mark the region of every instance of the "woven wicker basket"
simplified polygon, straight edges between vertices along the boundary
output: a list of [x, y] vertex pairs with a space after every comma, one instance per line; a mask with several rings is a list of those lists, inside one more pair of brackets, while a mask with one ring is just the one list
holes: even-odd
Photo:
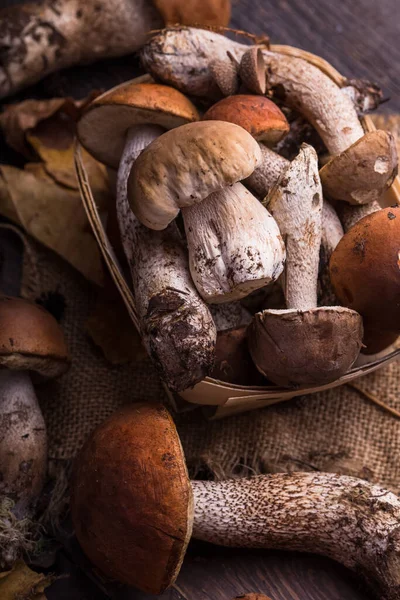
[[[286, 389], [275, 386], [249, 387], [225, 383], [208, 377], [193, 388], [179, 394], [184, 401], [197, 405], [208, 406], [207, 414], [212, 418], [218, 418], [284, 401], [301, 395], [313, 393], [344, 384], [382, 367], [400, 356], [400, 349], [389, 352], [378, 359], [365, 362], [362, 366], [353, 368], [343, 377], [327, 385], [307, 388]], [[120, 292], [135, 326], [140, 331], [138, 316], [128, 278], [121, 268], [106, 234], [94, 201], [89, 181], [82, 161], [80, 147], [77, 143], [75, 156], [76, 166], [80, 190], [85, 210], [107, 266]], [[337, 84], [342, 87], [346, 80], [328, 62], [313, 54], [290, 46], [272, 45], [271, 50], [275, 52], [293, 56], [306, 60], [320, 69]], [[400, 204], [400, 178], [397, 176], [392, 186], [383, 199], [382, 206]], [[376, 130], [372, 120], [367, 116], [360, 119], [365, 132]], [[136, 82], [151, 81], [149, 74], [132, 80]], [[173, 405], [178, 406], [172, 395], [168, 392]], [[179, 406], [187, 404], [178, 401]]]

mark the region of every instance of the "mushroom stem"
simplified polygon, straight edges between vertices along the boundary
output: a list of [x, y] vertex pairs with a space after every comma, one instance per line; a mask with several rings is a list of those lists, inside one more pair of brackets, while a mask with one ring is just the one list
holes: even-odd
[[376, 201], [367, 204], [359, 205], [351, 205], [345, 202], [337, 202], [337, 210], [345, 232], [346, 232], [352, 227], [359, 221], [363, 218], [381, 209], [380, 204]]
[[330, 279], [329, 268], [329, 263], [331, 255], [344, 234], [343, 228], [339, 218], [334, 208], [328, 201], [324, 199], [322, 209], [322, 233], [320, 249], [319, 262], [318, 289], [318, 304], [323, 306], [336, 305], [338, 304]]
[[291, 162], [266, 200], [268, 206], [278, 225], [280, 231], [285, 241], [287, 256], [284, 275], [285, 279], [284, 287], [287, 309], [306, 310], [317, 307], [317, 283], [321, 237], [322, 190], [318, 174], [318, 158], [314, 148], [303, 143], [297, 158]]
[[368, 482], [345, 476], [325, 473], [292, 473], [216, 482], [206, 481], [191, 481], [194, 499], [194, 518], [193, 537], [224, 546], [269, 548], [318, 553], [331, 558], [361, 574], [375, 589], [382, 600], [398, 600], [400, 592], [400, 499], [392, 493]]
[[268, 193], [272, 186], [275, 185], [284, 169], [289, 165], [289, 161], [272, 150], [260, 142], [259, 144], [262, 156], [262, 162], [244, 182], [250, 189], [254, 193], [260, 198], [264, 198]]
[[[1, 501], [0, 508], [0, 562], [2, 567], [9, 567], [14, 563], [25, 544], [24, 535], [29, 535], [30, 529], [28, 518], [33, 514], [37, 500], [44, 483], [47, 464], [47, 441], [45, 424], [29, 374], [23, 371], [8, 370], [0, 370], [0, 471], [1, 475], [0, 490]], [[15, 523], [5, 515], [7, 502], [16, 519]], [[18, 531], [11, 531], [15, 527]]]
[[209, 303], [224, 303], [246, 296], [252, 292], [276, 280], [282, 271], [285, 258], [285, 250], [277, 224], [269, 212], [240, 182], [211, 194], [201, 203], [182, 208], [189, 251], [190, 268], [193, 280], [201, 296]]
[[0, 18], [0, 38], [1, 54], [0, 77], [0, 97], [7, 96], [57, 70], [77, 64], [91, 63], [100, 58], [119, 56], [133, 52], [145, 42], [148, 31], [162, 24], [162, 20], [152, 2], [144, 0], [90, 0], [84, 3], [79, 0], [43, 0], [3, 9]]
[[[267, 71], [267, 83], [269, 88], [273, 88], [281, 92], [287, 105], [297, 109], [315, 128], [319, 133], [330, 153], [334, 155], [342, 152], [365, 134], [358, 118], [357, 111], [352, 99], [324, 73], [319, 68], [300, 58], [262, 49], [262, 53]], [[153, 75], [190, 95], [216, 98], [216, 89], [209, 66], [213, 60], [227, 60], [227, 51], [240, 63], [244, 53], [248, 51], [248, 46], [236, 42], [214, 32], [187, 27], [181, 27], [162, 31], [143, 47], [141, 54], [145, 67]]]
[[160, 127], [147, 125], [132, 128], [128, 134], [117, 177], [117, 213], [124, 248], [130, 267], [136, 304], [144, 343], [163, 381], [174, 391], [181, 391], [201, 381], [211, 370], [213, 365], [216, 339], [216, 329], [211, 315], [206, 305], [198, 295], [190, 276], [188, 261], [181, 237], [175, 223], [171, 223], [166, 229], [159, 231], [150, 230], [139, 222], [131, 210], [127, 198], [127, 182], [132, 165], [142, 150], [163, 131]]

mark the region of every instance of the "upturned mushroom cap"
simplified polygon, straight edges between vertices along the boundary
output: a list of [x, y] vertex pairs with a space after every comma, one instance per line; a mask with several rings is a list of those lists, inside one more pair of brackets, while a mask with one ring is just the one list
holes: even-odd
[[393, 135], [387, 131], [377, 130], [366, 134], [338, 156], [335, 156], [319, 171], [324, 192], [332, 198], [346, 201], [351, 204], [365, 204], [378, 201], [393, 182], [398, 170], [398, 161], [396, 145]]
[[188, 124], [163, 134], [142, 152], [134, 164], [128, 180], [128, 196], [131, 207], [137, 218], [150, 229], [163, 230], [177, 215], [181, 207], [189, 206], [200, 202], [212, 193], [224, 188], [249, 176], [261, 160], [261, 152], [257, 143], [243, 128], [234, 124], [218, 121], [205, 121]]
[[320, 385], [334, 381], [347, 372], [359, 355], [363, 331], [362, 320], [359, 314], [354, 311], [341, 307], [319, 307], [308, 311], [286, 310], [267, 310], [256, 314], [253, 322], [250, 326], [248, 335], [250, 352], [257, 367], [266, 377], [278, 385], [286, 387], [293, 387], [305, 385]]
[[95, 566], [107, 576], [152, 594], [160, 594], [173, 583], [180, 569], [192, 531], [193, 513], [192, 492], [182, 448], [173, 421], [164, 407], [160, 405], [135, 404], [126, 407], [113, 414], [91, 434], [77, 459], [72, 485], [71, 510], [76, 535], [84, 551]]
[[363, 317], [367, 326], [377, 329], [400, 332], [400, 206], [380, 210], [362, 219], [347, 232], [339, 243], [332, 255], [330, 263], [330, 270], [331, 280], [337, 297], [342, 304], [359, 312]]
[[285, 116], [275, 103], [263, 96], [249, 95], [235, 95], [222, 99], [211, 107], [205, 114], [203, 120], [214, 120], [225, 121], [239, 125], [247, 131], [258, 141], [263, 141], [273, 144], [281, 140], [283, 136], [289, 132], [290, 128], [289, 124]]
[[153, 83], [141, 83], [127, 82], [112, 89], [98, 97], [90, 104], [78, 123], [77, 128], [77, 134], [81, 143], [91, 155], [101, 162], [112, 168], [118, 168], [125, 142], [127, 130], [136, 125], [147, 124], [159, 125], [167, 129], [172, 129], [186, 123], [198, 120], [199, 115], [194, 105], [180, 92], [169, 86]]
[[69, 367], [70, 361], [62, 330], [53, 316], [40, 306], [23, 299], [4, 296], [0, 296], [0, 365], [8, 369], [33, 371], [46, 378], [56, 377], [64, 373]]

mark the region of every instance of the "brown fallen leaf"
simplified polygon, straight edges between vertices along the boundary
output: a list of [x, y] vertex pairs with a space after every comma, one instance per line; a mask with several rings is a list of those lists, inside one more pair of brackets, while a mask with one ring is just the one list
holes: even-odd
[[140, 336], [132, 322], [120, 294], [108, 272], [105, 276], [105, 283], [103, 288], [99, 290], [94, 308], [86, 324], [86, 329], [96, 346], [100, 347], [105, 357], [110, 363], [117, 365], [144, 359], [147, 355], [142, 343]]
[[47, 600], [44, 591], [57, 579], [52, 575], [45, 575], [41, 573], [37, 573], [33, 571], [21, 560], [16, 563], [11, 571], [0, 573], [0, 596], [1, 600]]
[[103, 280], [103, 269], [99, 250], [95, 239], [90, 229], [79, 193], [57, 184], [46, 173], [43, 164], [35, 164], [34, 168], [22, 170], [10, 166], [0, 165], [0, 212], [23, 227], [27, 232], [40, 242], [60, 255], [92, 282], [101, 285]]

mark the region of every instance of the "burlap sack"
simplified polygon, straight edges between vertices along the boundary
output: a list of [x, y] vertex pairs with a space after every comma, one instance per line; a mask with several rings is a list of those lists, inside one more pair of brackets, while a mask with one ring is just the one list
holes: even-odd
[[[193, 474], [222, 478], [230, 476], [282, 470], [324, 470], [355, 475], [380, 483], [397, 492], [400, 487], [400, 420], [371, 403], [352, 387], [345, 386], [220, 421], [208, 422], [202, 412], [197, 410], [176, 417], [188, 463]], [[25, 249], [21, 295], [31, 299], [58, 303], [64, 308], [61, 321], [72, 356], [72, 369], [58, 381], [50, 382], [37, 389], [48, 428], [50, 465], [60, 484], [51, 506], [52, 519], [64, 508], [67, 482], [66, 469], [91, 430], [121, 404], [143, 400], [165, 400], [162, 386], [148, 361], [116, 367], [106, 361], [87, 335], [85, 325], [95, 298], [95, 289], [55, 254], [24, 237]], [[398, 394], [400, 379], [400, 362], [396, 362], [361, 380], [358, 384], [392, 407], [400, 409]]]

